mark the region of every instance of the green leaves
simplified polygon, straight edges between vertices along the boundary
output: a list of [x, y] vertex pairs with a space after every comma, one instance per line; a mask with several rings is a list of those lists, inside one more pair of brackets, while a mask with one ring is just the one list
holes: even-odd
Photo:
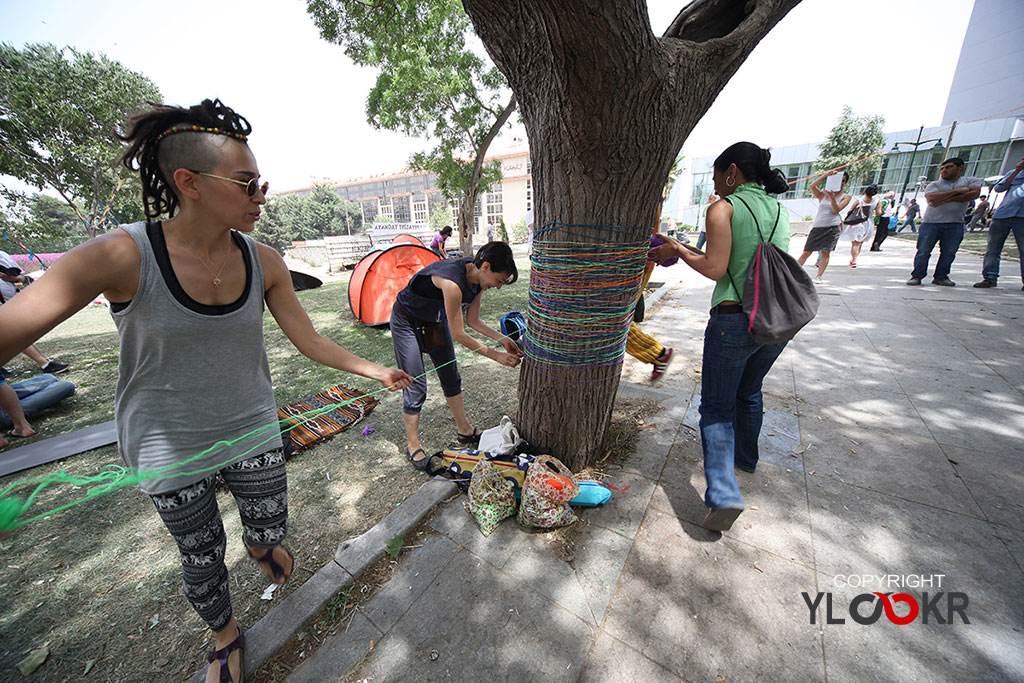
[[403, 538], [400, 534], [386, 540], [385, 551], [393, 558], [397, 558], [404, 544]]
[[[55, 189], [69, 207], [78, 203], [92, 235], [118, 220], [129, 220], [136, 215], [129, 207], [138, 204], [139, 187], [136, 177], [116, 165], [122, 146], [117, 134], [130, 114], [143, 108], [147, 101], [160, 101], [160, 91], [145, 77], [104, 56], [46, 44], [28, 45], [22, 50], [0, 43], [0, 174], [11, 175], [34, 187]], [[0, 188], [5, 198], [15, 206], [25, 198], [5, 188]]]
[[374, 2], [347, 2], [343, 0], [309, 0], [306, 7], [325, 40], [342, 45], [347, 55], [357, 63], [379, 69], [378, 79], [366, 99], [367, 121], [374, 126], [414, 136], [428, 136], [438, 143], [432, 151], [415, 155], [410, 162], [412, 169], [436, 173], [439, 187], [448, 199], [460, 198], [472, 204], [478, 192], [501, 179], [500, 167], [496, 164], [485, 169], [478, 180], [473, 173], [476, 160], [483, 158], [494, 135], [492, 129], [506, 111], [507, 85], [503, 74], [466, 46], [471, 24], [459, 0], [378, 0]]
[[263, 214], [254, 233], [255, 238], [280, 251], [284, 250], [292, 240], [303, 240], [320, 239], [328, 235], [344, 235], [357, 233], [363, 228], [362, 212], [359, 205], [345, 200], [326, 184], [315, 184], [307, 195], [291, 194], [271, 198], [263, 209]]
[[[885, 119], [881, 116], [856, 116], [851, 108], [847, 105], [835, 127], [831, 131], [826, 142], [821, 145], [819, 158], [815, 165], [816, 170], [830, 169], [861, 159], [881, 151], [885, 143], [883, 128]], [[846, 169], [850, 172], [852, 181], [847, 188], [852, 192], [855, 186], [868, 181], [881, 165], [881, 157], [877, 156], [856, 163]]]

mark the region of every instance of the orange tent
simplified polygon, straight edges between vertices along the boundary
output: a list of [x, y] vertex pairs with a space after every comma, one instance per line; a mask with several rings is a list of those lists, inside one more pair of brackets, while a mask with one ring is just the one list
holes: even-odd
[[392, 240], [392, 244], [412, 244], [426, 247], [421, 240], [415, 236], [408, 234], [398, 234]]
[[424, 267], [442, 258], [422, 245], [399, 243], [382, 250], [370, 252], [355, 267], [348, 286], [349, 303], [353, 314], [358, 321], [369, 326], [381, 326], [389, 323], [392, 307], [399, 292], [406, 286], [413, 275]]

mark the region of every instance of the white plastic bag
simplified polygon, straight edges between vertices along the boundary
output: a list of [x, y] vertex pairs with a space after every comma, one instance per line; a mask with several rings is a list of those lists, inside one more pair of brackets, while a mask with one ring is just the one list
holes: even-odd
[[493, 455], [506, 455], [512, 452], [515, 445], [520, 439], [519, 434], [510, 417], [506, 415], [502, 417], [498, 426], [483, 431], [479, 440], [478, 450], [487, 452]]

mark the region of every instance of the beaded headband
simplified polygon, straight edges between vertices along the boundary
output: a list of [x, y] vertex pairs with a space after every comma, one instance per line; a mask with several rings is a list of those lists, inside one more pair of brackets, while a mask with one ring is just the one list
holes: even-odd
[[247, 136], [243, 134], [227, 131], [218, 128], [193, 125], [189, 126], [175, 126], [163, 132], [155, 139], [154, 144], [157, 143], [165, 137], [174, 134], [184, 132], [196, 132], [218, 134], [228, 136], [244, 142], [247, 141]]

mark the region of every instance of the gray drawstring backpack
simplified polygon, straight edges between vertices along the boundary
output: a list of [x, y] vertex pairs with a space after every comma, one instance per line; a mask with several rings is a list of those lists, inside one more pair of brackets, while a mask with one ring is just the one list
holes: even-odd
[[[779, 202], [775, 223], [770, 235], [765, 239], [755, 215], [743, 199], [736, 196], [753, 218], [761, 241], [758, 246], [747, 274], [742, 300], [742, 308], [748, 319], [748, 330], [756, 343], [768, 345], [789, 341], [807, 324], [815, 317], [819, 306], [819, 299], [810, 277], [793, 257], [771, 242], [782, 208]], [[727, 270], [734, 289], [735, 284]]]

